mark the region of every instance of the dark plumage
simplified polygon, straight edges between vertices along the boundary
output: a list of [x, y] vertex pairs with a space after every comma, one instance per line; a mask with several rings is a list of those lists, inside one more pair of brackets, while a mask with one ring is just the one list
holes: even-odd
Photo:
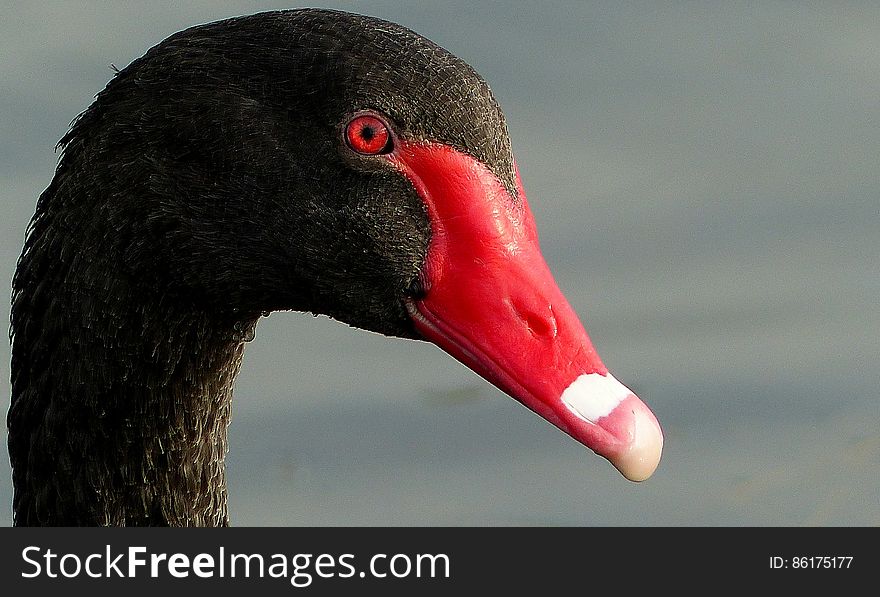
[[663, 434], [650, 409], [608, 372], [541, 255], [534, 221], [518, 178], [502, 113], [484, 81], [464, 62], [406, 28], [376, 19], [323, 9], [263, 13], [195, 27], [170, 37], [117, 74], [61, 141], [63, 154], [51, 184], [39, 198], [12, 286], [12, 399], [8, 417], [16, 525], [227, 525], [224, 461], [233, 382], [259, 316], [275, 310], [311, 311], [387, 335], [430, 340], [545, 419], [611, 462], [628, 480], [646, 480], [659, 465]]
[[116, 75], [60, 142], [64, 152], [52, 182], [39, 199], [13, 283], [12, 336], [12, 403], [8, 416], [10, 453], [13, 466], [15, 524], [22, 525], [227, 525], [224, 464], [232, 387], [244, 346], [261, 314], [275, 310], [308, 310], [389, 335], [417, 337], [403, 302], [409, 294], [421, 292], [420, 277], [431, 235], [424, 204], [408, 180], [390, 168], [344, 150], [341, 125], [354, 110], [374, 109], [392, 118], [402, 138], [437, 140], [478, 159], [496, 175], [513, 197], [517, 196], [514, 168], [503, 117], [486, 84], [464, 62], [406, 28], [375, 19], [320, 9], [258, 14], [195, 27], [173, 35]]

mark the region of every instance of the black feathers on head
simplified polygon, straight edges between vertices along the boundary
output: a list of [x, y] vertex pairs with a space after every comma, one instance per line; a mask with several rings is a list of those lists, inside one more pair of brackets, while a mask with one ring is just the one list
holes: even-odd
[[103, 237], [95, 241], [113, 252], [133, 278], [192, 302], [195, 308], [256, 312], [291, 309], [324, 313], [357, 326], [395, 335], [412, 335], [401, 299], [418, 277], [427, 249], [431, 231], [422, 201], [401, 174], [350, 154], [341, 139], [341, 124], [356, 110], [371, 109], [386, 115], [400, 137], [447, 143], [485, 162], [516, 197], [513, 161], [502, 115], [486, 84], [469, 66], [430, 41], [398, 25], [363, 16], [324, 10], [297, 10], [242, 17], [196, 27], [175, 34], [118, 73], [62, 141], [66, 151], [53, 187], [63, 187], [72, 178], [89, 179], [73, 196], [58, 189], [40, 202], [37, 212], [58, 213], [82, 231]]

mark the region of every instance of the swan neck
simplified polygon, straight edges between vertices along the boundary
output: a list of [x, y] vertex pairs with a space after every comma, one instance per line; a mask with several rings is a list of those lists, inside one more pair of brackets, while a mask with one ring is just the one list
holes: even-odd
[[71, 269], [53, 279], [45, 279], [47, 271], [32, 254], [21, 259], [29, 262], [20, 271], [34, 271], [43, 277], [40, 284], [30, 284], [25, 273], [16, 280], [13, 304], [13, 397], [8, 417], [10, 454], [13, 467], [15, 524], [22, 525], [133, 525], [218, 526], [228, 524], [225, 460], [233, 383], [240, 367], [244, 343], [256, 322], [179, 308], [180, 300], [167, 301], [143, 288], [136, 288], [110, 264], [100, 264], [102, 277]]

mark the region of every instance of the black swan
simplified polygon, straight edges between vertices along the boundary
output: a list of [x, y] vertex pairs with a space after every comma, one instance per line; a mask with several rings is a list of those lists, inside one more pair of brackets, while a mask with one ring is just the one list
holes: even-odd
[[52, 182], [39, 198], [12, 286], [12, 397], [8, 420], [14, 488], [14, 523], [20, 525], [228, 525], [224, 463], [233, 384], [247, 342], [260, 316], [276, 310], [310, 311], [385, 335], [430, 340], [541, 416], [610, 461], [630, 480], [644, 480], [657, 468], [663, 437], [652, 411], [607, 372], [578, 319], [556, 285], [539, 251], [535, 225], [516, 169], [503, 115], [485, 82], [464, 62], [409, 29], [377, 19], [335, 11], [307, 9], [264, 13], [197, 26], [172, 35], [116, 75], [60, 141], [63, 152]]

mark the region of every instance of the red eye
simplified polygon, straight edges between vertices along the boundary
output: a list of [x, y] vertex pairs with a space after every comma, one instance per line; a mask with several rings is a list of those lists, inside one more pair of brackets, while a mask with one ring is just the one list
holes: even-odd
[[367, 155], [376, 155], [390, 152], [392, 148], [390, 131], [387, 124], [374, 115], [363, 114], [354, 117], [346, 126], [345, 133], [346, 142], [356, 152]]

